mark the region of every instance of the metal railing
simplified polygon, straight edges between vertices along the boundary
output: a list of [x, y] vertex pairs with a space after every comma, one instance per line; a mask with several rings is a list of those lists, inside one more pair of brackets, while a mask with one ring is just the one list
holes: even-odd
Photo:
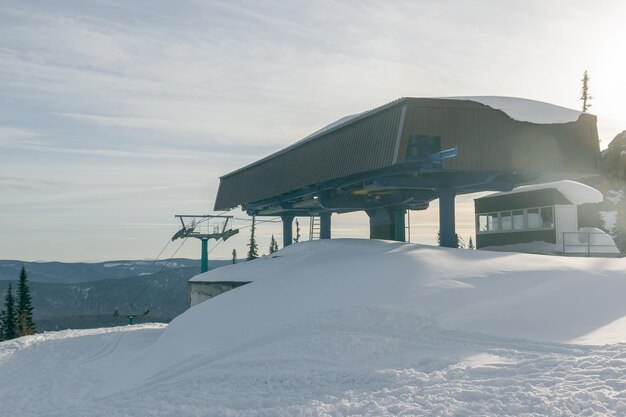
[[597, 255], [620, 255], [619, 247], [611, 236], [605, 233], [595, 232], [563, 232], [562, 246], [563, 254], [582, 255], [586, 256]]

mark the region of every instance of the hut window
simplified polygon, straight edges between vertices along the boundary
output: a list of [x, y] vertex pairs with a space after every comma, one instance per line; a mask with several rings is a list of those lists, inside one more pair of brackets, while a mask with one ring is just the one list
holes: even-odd
[[523, 210], [515, 210], [513, 211], [512, 212], [512, 219], [513, 229], [516, 230], [520, 230], [524, 229], [524, 214]]
[[540, 207], [488, 213], [477, 214], [478, 232], [481, 233], [519, 231], [529, 230], [554, 229], [554, 208], [550, 206], [546, 207]]
[[481, 232], [487, 232], [488, 230], [487, 215], [482, 214], [478, 216], [479, 224], [479, 228], [477, 229]]
[[540, 211], [539, 208], [535, 208], [531, 209], [527, 209], [528, 228], [531, 229], [535, 229], [542, 228], [543, 222], [540, 215]]
[[489, 213], [487, 216], [488, 229], [490, 232], [493, 231], [497, 231], [499, 230], [498, 223], [498, 213]]
[[551, 207], [545, 207], [541, 208], [541, 216], [543, 224], [542, 227], [548, 229], [554, 228], [554, 223], [553, 208]]
[[512, 216], [510, 211], [504, 211], [506, 212], [501, 212], [500, 217], [501, 215], [501, 222], [502, 230], [511, 230], [512, 228]]

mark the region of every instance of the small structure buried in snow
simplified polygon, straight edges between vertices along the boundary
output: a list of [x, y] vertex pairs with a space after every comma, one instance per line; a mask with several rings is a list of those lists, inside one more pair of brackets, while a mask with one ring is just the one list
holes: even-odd
[[476, 247], [482, 249], [521, 252], [595, 256], [615, 256], [621, 254], [612, 238], [605, 232], [595, 227], [597, 221], [594, 217], [594, 205], [603, 201], [603, 196], [598, 190], [575, 181], [560, 181], [519, 187], [512, 191], [493, 194], [475, 200], [476, 226]]
[[243, 285], [245, 285], [251, 281], [204, 281], [200, 280], [200, 274], [190, 280], [188, 283], [189, 305], [191, 307], [209, 299]]

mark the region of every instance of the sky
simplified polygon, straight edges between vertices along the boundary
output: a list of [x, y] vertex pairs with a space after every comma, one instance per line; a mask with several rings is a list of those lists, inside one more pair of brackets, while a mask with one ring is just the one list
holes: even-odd
[[[163, 1], [3, 0], [0, 4], [0, 259], [79, 261], [168, 258], [172, 256], [200, 257], [199, 241], [167, 243], [179, 227], [174, 214], [211, 214], [220, 176], [287, 146], [341, 117], [371, 109], [403, 96], [424, 97], [495, 95], [530, 98], [578, 110], [582, 73], [589, 70], [592, 113], [597, 115], [602, 149], [626, 126], [626, 87], [624, 46], [626, 3], [622, 1], [502, 1], [498, 0], [452, 1]], [[411, 241], [435, 244], [438, 216], [435, 201], [427, 211], [411, 213]], [[368, 237], [368, 223], [365, 214], [333, 216], [333, 237]], [[210, 241], [211, 258], [229, 258], [233, 248], [244, 258], [249, 234], [247, 227], [238, 236], [218, 245]], [[474, 232], [472, 196], [457, 199], [457, 232], [466, 239]], [[267, 252], [271, 235], [281, 236], [281, 223], [261, 223], [257, 230], [261, 252]], [[308, 219], [301, 219], [302, 235], [308, 236]], [[250, 221], [236, 220], [235, 226], [246, 227]], [[245, 218], [239, 208], [230, 214]]]

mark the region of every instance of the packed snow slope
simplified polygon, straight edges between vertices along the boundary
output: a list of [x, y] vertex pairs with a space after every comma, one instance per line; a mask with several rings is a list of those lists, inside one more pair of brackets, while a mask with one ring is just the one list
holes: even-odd
[[0, 403], [9, 416], [267, 416], [424, 415], [461, 416], [626, 415], [626, 292], [626, 259], [575, 258], [449, 249], [392, 242], [347, 239], [307, 242], [290, 246], [269, 257], [214, 270], [196, 279], [212, 281], [244, 280], [252, 282], [194, 307], [165, 327], [141, 325], [121, 328], [39, 334], [0, 344]]

